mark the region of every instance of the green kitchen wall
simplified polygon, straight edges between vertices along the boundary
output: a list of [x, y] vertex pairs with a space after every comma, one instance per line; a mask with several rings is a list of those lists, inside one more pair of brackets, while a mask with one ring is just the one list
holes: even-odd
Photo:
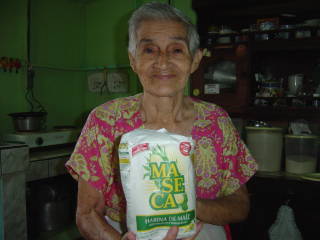
[[[48, 112], [47, 121], [48, 130], [57, 125], [72, 125], [81, 126], [88, 112], [96, 106], [108, 100], [118, 97], [135, 94], [140, 90], [137, 78], [130, 69], [127, 54], [127, 20], [134, 9], [148, 0], [39, 0], [30, 0], [31, 11], [30, 24], [30, 62], [35, 72], [34, 85], [34, 95]], [[0, 1], [0, 57], [5, 56], [19, 58], [25, 63], [28, 57], [27, 52], [28, 0], [12, 0], [10, 1]], [[24, 63], [23, 68], [17, 73], [0, 72], [0, 134], [13, 131], [13, 127], [8, 113], [30, 111], [30, 107], [25, 98], [26, 88], [26, 67]], [[120, 94], [111, 93], [107, 91], [99, 93], [93, 93], [88, 90], [87, 76], [91, 73], [106, 68], [106, 71], [117, 71], [119, 66], [121, 71], [126, 71], [129, 75], [130, 83], [129, 92]], [[171, 0], [171, 4], [182, 10], [195, 22], [195, 15], [191, 8], [191, 0]], [[162, 2], [168, 1], [158, 0]]]
[[53, 1], [47, 0], [30, 0], [31, 6], [30, 39], [30, 58], [35, 70], [34, 87], [35, 96], [45, 108], [48, 113], [47, 119], [47, 123], [49, 130], [52, 126], [61, 125], [79, 125], [81, 121], [81, 115], [83, 112], [85, 104], [84, 94], [85, 88], [84, 80], [85, 72], [72, 69], [81, 69], [85, 67], [85, 27], [86, 23], [85, 12], [85, 6], [83, 1], [65, 0], [57, 0]]
[[[27, 23], [27, 17], [26, 4], [27, 0], [15, 0], [13, 1], [0, 1], [0, 58], [4, 56], [9, 56], [13, 58], [26, 59], [27, 49], [26, 35]], [[18, 112], [27, 110], [27, 105], [24, 99], [25, 79], [26, 75], [24, 70], [14, 73], [5, 72], [0, 69], [0, 134], [5, 131], [9, 131], [13, 128], [9, 117], [7, 114], [14, 111]]]
[[115, 66], [113, 65], [129, 66], [123, 71], [129, 71], [130, 75], [130, 92], [126, 94], [113, 94], [108, 92], [101, 94], [93, 93], [89, 91], [85, 91], [85, 107], [87, 111], [98, 105], [110, 99], [126, 95], [130, 95], [137, 92], [137, 80], [134, 75], [130, 70], [127, 54], [127, 22], [130, 14], [136, 6], [137, 1], [119, 0], [115, 1], [105, 0], [97, 0], [95, 1], [87, 1], [86, 8], [86, 49], [86, 65], [91, 68], [99, 66]]

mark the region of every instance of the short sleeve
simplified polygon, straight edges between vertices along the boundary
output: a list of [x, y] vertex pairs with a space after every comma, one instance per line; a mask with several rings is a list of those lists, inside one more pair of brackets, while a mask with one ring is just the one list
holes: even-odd
[[223, 141], [222, 141], [223, 175], [222, 173], [223, 183], [222, 188], [220, 194], [225, 195], [229, 195], [236, 191], [240, 186], [244, 184], [256, 173], [257, 169], [257, 165], [256, 161], [252, 156], [250, 152], [245, 144], [241, 138], [239, 133], [233, 124], [229, 116], [226, 114], [225, 116], [219, 117], [218, 122], [220, 130], [221, 128]]
[[82, 178], [99, 191], [103, 192], [112, 181], [111, 165], [113, 146], [112, 128], [108, 124], [97, 117], [97, 111], [93, 110], [89, 115], [87, 120], [83, 128], [74, 150], [69, 160], [67, 161], [66, 166], [71, 175], [77, 180], [80, 176]]

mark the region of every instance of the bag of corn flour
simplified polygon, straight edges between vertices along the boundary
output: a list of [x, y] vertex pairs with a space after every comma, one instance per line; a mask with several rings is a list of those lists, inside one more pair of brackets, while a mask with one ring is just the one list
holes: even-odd
[[119, 156], [121, 179], [127, 203], [127, 223], [128, 229], [136, 234], [137, 239], [148, 240], [162, 240], [171, 226], [179, 226], [178, 238], [183, 238], [192, 236], [195, 232], [196, 225], [195, 200], [195, 185], [194, 172], [192, 162], [193, 149], [194, 145], [191, 137], [170, 133], [163, 129], [157, 130], [137, 129], [122, 136], [119, 148]]

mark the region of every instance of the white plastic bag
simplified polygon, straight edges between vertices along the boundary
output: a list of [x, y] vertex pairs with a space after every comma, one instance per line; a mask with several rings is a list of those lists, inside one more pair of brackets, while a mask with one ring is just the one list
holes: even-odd
[[150, 240], [162, 240], [171, 226], [179, 226], [179, 231], [178, 238], [183, 238], [192, 236], [195, 232], [195, 223], [196, 219], [195, 206], [195, 183], [193, 167], [191, 159], [193, 152], [193, 143], [192, 138], [176, 134], [169, 133], [164, 129], [157, 130], [137, 129], [122, 136], [119, 148], [119, 156], [121, 179], [127, 203], [127, 225], [129, 230], [135, 232], [137, 239]]
[[294, 217], [293, 210], [287, 205], [282, 205], [279, 209], [275, 223], [271, 226], [269, 230], [269, 234], [270, 240], [301, 240], [303, 239], [301, 234], [299, 230], [296, 225]]

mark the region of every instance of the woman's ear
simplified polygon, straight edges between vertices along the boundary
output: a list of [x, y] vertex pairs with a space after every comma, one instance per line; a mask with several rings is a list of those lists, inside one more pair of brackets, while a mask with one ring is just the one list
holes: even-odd
[[135, 67], [136, 63], [134, 56], [129, 52], [128, 53], [130, 64], [130, 65], [133, 71], [136, 72], [136, 65]]
[[203, 54], [201, 50], [199, 49], [198, 49], [195, 54], [192, 61], [191, 68], [191, 73], [195, 72], [197, 69], [200, 63], [203, 56]]

